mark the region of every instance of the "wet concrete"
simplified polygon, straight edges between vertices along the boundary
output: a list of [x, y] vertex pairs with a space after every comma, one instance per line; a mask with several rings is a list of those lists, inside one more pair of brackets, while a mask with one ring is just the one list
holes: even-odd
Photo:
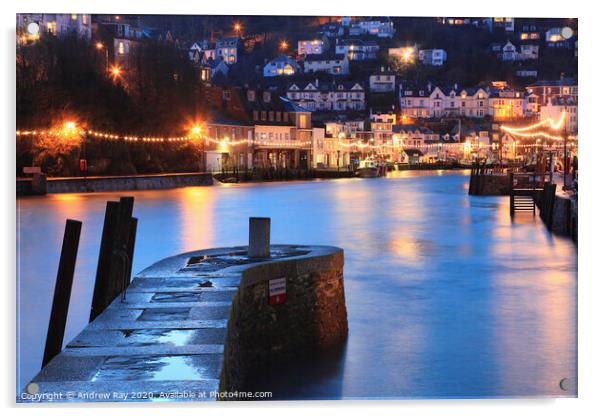
[[[180, 255], [163, 260], [144, 270], [134, 279], [123, 297], [119, 297], [77, 336], [36, 376], [17, 400], [22, 402], [37, 401], [150, 401], [173, 400], [215, 400], [222, 368], [227, 322], [232, 301], [238, 289], [241, 272], [257, 263], [302, 256], [322, 250], [318, 247], [273, 246], [272, 258], [261, 260], [248, 260], [242, 247], [198, 251]], [[204, 270], [200, 278], [197, 266], [203, 263], [210, 264], [212, 271]], [[37, 395], [26, 394], [36, 390]]]

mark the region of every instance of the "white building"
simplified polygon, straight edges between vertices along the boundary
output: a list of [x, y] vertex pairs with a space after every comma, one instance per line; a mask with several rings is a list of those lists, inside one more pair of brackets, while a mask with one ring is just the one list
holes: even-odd
[[334, 119], [336, 120], [326, 121], [325, 124], [325, 132], [328, 137], [336, 137], [355, 138], [358, 132], [364, 131], [365, 127], [365, 123], [363, 119], [341, 120]]
[[542, 120], [550, 118], [554, 120], [560, 120], [563, 110], [566, 114], [566, 129], [569, 134], [578, 134], [578, 105], [576, 100], [570, 96], [562, 96], [560, 97], [554, 97], [549, 100], [547, 104], [540, 107], [540, 119]]
[[364, 89], [358, 82], [346, 82], [320, 83], [317, 80], [313, 82], [303, 83], [293, 83], [288, 89], [287, 94], [287, 98], [297, 105], [312, 111], [361, 111], [365, 109], [366, 98]]
[[394, 92], [396, 84], [396, 77], [394, 72], [386, 70], [384, 67], [381, 67], [379, 72], [370, 75], [369, 80], [369, 88], [371, 92]]
[[392, 21], [387, 17], [371, 17], [371, 18], [359, 20], [351, 24], [349, 28], [349, 34], [353, 36], [362, 35], [372, 35], [381, 38], [392, 38], [395, 33], [395, 29]]
[[304, 64], [304, 73], [324, 72], [333, 75], [344, 75], [349, 74], [349, 60], [347, 55], [335, 54], [324, 54], [320, 55], [307, 55]]
[[373, 60], [377, 58], [379, 47], [378, 43], [372, 40], [354, 39], [337, 39], [335, 49], [336, 54], [342, 55], [346, 55], [350, 61], [358, 61]]
[[88, 41], [91, 40], [91, 14], [29, 14], [23, 13], [17, 15], [17, 40], [21, 43], [26, 43], [27, 41], [34, 40], [46, 34], [61, 37], [74, 34]]
[[419, 51], [419, 59], [424, 65], [437, 66], [442, 66], [447, 59], [447, 54], [445, 50], [441, 49], [424, 49]]
[[432, 86], [430, 83], [425, 86], [421, 86], [413, 87], [409, 86], [400, 89], [400, 106], [402, 116], [413, 118], [433, 118], [462, 116], [463, 117], [482, 118], [488, 115], [488, 103], [489, 93], [485, 90], [481, 88], [461, 88], [456, 85], [446, 88]]
[[224, 38], [220, 39], [216, 42], [215, 51], [215, 55], [216, 59], [220, 59], [224, 61], [229, 64], [233, 64], [237, 63], [238, 59], [238, 52], [240, 45], [240, 38], [230, 37], [232, 38]]
[[264, 66], [263, 73], [263, 77], [286, 76], [293, 75], [299, 71], [299, 67], [296, 61], [288, 56], [282, 55], [275, 58], [270, 61]]
[[322, 39], [302, 40], [298, 41], [297, 53], [300, 55], [308, 55], [315, 54], [319, 55], [327, 51], [329, 43], [326, 36]]

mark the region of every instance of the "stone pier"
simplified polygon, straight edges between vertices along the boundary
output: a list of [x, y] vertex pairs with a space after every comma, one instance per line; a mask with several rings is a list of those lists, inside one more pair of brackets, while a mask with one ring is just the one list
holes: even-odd
[[164, 259], [139, 273], [125, 292], [79, 334], [40, 372], [17, 398], [18, 402], [51, 402], [196, 401], [226, 399], [245, 399], [235, 394], [247, 389], [246, 378], [252, 364], [259, 365], [271, 357], [310, 352], [344, 342], [348, 333], [343, 281], [343, 250], [334, 247], [318, 246], [272, 245], [268, 259], [248, 258], [246, 246], [195, 251]]

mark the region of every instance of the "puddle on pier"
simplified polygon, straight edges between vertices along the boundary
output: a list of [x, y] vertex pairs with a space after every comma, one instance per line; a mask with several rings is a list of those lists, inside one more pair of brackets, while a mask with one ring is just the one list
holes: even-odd
[[122, 357], [108, 357], [91, 381], [141, 381], [145, 380], [166, 381], [178, 381], [208, 379], [215, 379], [219, 377], [221, 354], [203, 354], [201, 355], [146, 356]]
[[191, 257], [185, 267], [179, 270], [182, 272], [187, 272], [191, 271], [202, 272], [214, 272], [227, 267], [242, 265], [284, 258], [304, 255], [310, 252], [306, 250], [300, 250], [295, 246], [290, 246], [283, 249], [275, 249], [271, 250], [269, 259], [264, 259], [248, 258], [246, 250], [239, 250], [224, 254], [214, 255], [208, 255]]
[[202, 329], [179, 329], [175, 330], [157, 329], [127, 330], [122, 331], [124, 338], [117, 346], [149, 346], [163, 344], [170, 344], [174, 346], [196, 345], [207, 344], [223, 344], [225, 340], [226, 328], [204, 328]]

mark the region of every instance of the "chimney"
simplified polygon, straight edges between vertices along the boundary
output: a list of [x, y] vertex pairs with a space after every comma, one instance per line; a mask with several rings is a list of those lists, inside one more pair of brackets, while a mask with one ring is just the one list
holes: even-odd
[[318, 88], [319, 86], [319, 81], [317, 77], [315, 80], [315, 87]]
[[431, 92], [432, 88], [432, 83], [429, 81], [427, 85], [428, 91]]
[[457, 90], [458, 88], [458, 84], [456, 83], [454, 83], [454, 90]]

